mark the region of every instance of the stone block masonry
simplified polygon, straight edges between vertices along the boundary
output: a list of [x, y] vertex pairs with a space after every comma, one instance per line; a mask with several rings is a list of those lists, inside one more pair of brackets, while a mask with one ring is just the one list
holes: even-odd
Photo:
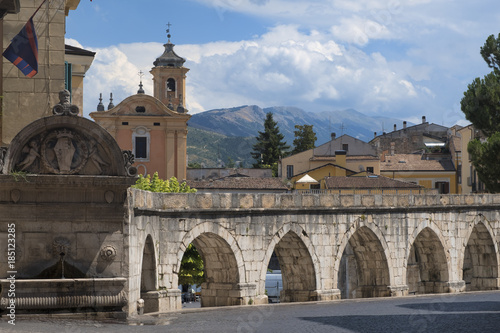
[[[154, 287], [160, 290], [171, 290], [177, 287], [181, 259], [187, 246], [192, 242], [204, 258], [206, 277], [202, 290], [202, 306], [217, 306], [267, 303], [265, 281], [268, 263], [273, 253], [278, 257], [283, 279], [282, 301], [330, 300], [338, 298], [396, 296], [419, 293], [458, 292], [466, 290], [485, 290], [498, 289], [499, 273], [498, 256], [500, 195], [410, 195], [402, 197], [395, 195], [346, 195], [252, 194], [162, 194], [129, 189], [126, 228], [129, 232], [129, 257], [154, 260], [155, 271], [149, 271], [158, 283]], [[130, 302], [137, 302], [145, 291], [139, 288], [143, 273], [144, 262], [140, 260], [135, 267], [131, 267], [131, 284], [138, 287], [130, 291]], [[154, 255], [143, 256], [147, 237], [154, 243]], [[171, 308], [154, 308], [161, 311], [180, 307], [180, 303], [172, 308], [173, 302], [163, 302]]]

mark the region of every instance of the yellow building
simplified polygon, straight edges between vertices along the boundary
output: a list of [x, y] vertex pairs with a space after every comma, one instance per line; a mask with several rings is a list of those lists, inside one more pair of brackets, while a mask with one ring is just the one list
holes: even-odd
[[456, 171], [453, 163], [451, 159], [441, 160], [433, 160], [423, 159], [423, 154], [395, 154], [384, 156], [380, 166], [380, 175], [393, 179], [401, 180], [423, 186], [428, 189], [435, 189], [444, 194], [449, 193], [456, 194]]
[[[279, 176], [282, 178], [297, 180], [297, 175], [302, 175], [307, 173], [311, 176], [314, 174], [321, 178], [326, 176], [347, 175], [344, 170], [348, 170], [352, 173], [363, 171], [378, 174], [380, 171], [380, 161], [373, 146], [353, 137], [346, 135], [336, 138], [335, 134], [332, 134], [332, 140], [316, 148], [312, 149], [281, 159], [279, 163]], [[310, 170], [316, 170], [311, 173]]]
[[43, 2], [43, 0], [21, 0], [15, 1], [8, 0], [0, 2], [0, 13], [5, 15], [0, 22], [0, 28], [3, 39], [3, 45], [2, 52], [10, 45], [11, 41], [21, 30], [39, 6], [43, 3], [39, 11], [33, 18], [38, 42], [38, 73], [32, 78], [26, 77], [20, 70], [4, 57], [0, 69], [2, 79], [0, 83], [0, 95], [2, 99], [0, 114], [0, 130], [1, 146], [8, 145], [16, 134], [28, 124], [40, 118], [51, 114], [53, 106], [59, 101], [58, 94], [65, 86], [66, 79], [65, 64], [65, 20], [70, 10], [75, 10], [79, 4], [80, 0], [54, 0]]
[[484, 184], [480, 181], [476, 171], [474, 167], [471, 162], [467, 149], [468, 143], [475, 138], [484, 138], [479, 130], [476, 130], [472, 124], [468, 126], [464, 127], [458, 131], [461, 137], [461, 193], [467, 194], [470, 193], [484, 192], [485, 190]]
[[117, 105], [109, 105], [106, 111], [101, 101], [96, 112], [89, 113], [91, 117], [102, 126], [115, 138], [122, 149], [132, 151], [135, 157], [135, 164], [140, 174], [152, 174], [157, 171], [161, 179], [167, 179], [174, 177], [180, 180], [186, 180], [187, 158], [187, 122], [190, 117], [184, 107], [185, 103], [185, 80], [188, 69], [183, 66], [185, 60], [176, 54], [173, 49], [175, 45], [170, 42], [170, 34], [169, 39], [165, 47], [164, 53], [154, 61], [154, 66], [151, 71], [154, 83], [154, 96], [146, 95], [141, 84], [137, 94], [127, 98]]

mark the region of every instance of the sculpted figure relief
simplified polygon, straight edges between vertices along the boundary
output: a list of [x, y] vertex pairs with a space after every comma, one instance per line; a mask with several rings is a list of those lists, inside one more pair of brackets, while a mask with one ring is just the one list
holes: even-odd
[[[30, 167], [36, 159], [40, 157], [39, 152], [38, 154], [39, 149], [38, 142], [37, 144], [36, 140], [31, 140], [29, 144], [28, 153], [28, 155], [24, 158], [22, 162], [18, 164], [18, 169], [19, 167], [21, 171], [26, 171], [28, 167]], [[25, 149], [27, 148], [26, 146]]]
[[66, 89], [59, 92], [59, 96], [60, 102], [53, 107], [53, 114], [56, 115], [70, 115], [75, 116], [79, 114], [79, 110], [78, 106], [70, 104], [70, 92]]

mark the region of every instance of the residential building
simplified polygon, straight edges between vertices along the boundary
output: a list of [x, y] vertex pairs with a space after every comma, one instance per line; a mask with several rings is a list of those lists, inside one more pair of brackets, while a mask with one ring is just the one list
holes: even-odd
[[163, 54], [154, 61], [154, 66], [151, 71], [154, 83], [154, 96], [147, 95], [142, 87], [142, 80], [136, 94], [127, 98], [115, 106], [111, 99], [106, 111], [101, 97], [96, 112], [89, 113], [91, 117], [102, 126], [115, 138], [122, 149], [132, 151], [135, 157], [135, 166], [140, 174], [152, 174], [157, 171], [160, 178], [166, 179], [175, 177], [181, 181], [186, 179], [187, 159], [187, 122], [191, 116], [187, 114], [188, 110], [184, 107], [186, 98], [185, 89], [186, 73], [190, 70], [183, 66], [185, 59], [177, 55], [174, 51], [174, 45], [170, 41], [170, 35], [168, 35], [168, 42], [164, 45], [165, 49]]
[[381, 155], [385, 152], [389, 154], [410, 154], [419, 151], [434, 152], [446, 147], [448, 140], [448, 127], [426, 122], [426, 116], [422, 116], [422, 124], [407, 127], [407, 121], [403, 121], [403, 128], [398, 130], [394, 124], [394, 131], [377, 136], [375, 132], [375, 138], [368, 142], [376, 148], [378, 154]]
[[363, 173], [350, 176], [351, 177], [325, 177], [321, 182], [321, 188], [332, 194], [412, 194], [418, 194], [427, 193], [426, 189], [422, 186], [407, 182], [378, 175]]
[[470, 193], [476, 193], [485, 191], [485, 186], [480, 180], [474, 167], [471, 162], [470, 157], [468, 153], [467, 147], [469, 142], [476, 138], [483, 140], [486, 139], [480, 130], [475, 129], [473, 125], [469, 125], [458, 130], [458, 132], [461, 137], [461, 180], [462, 178], [461, 187], [461, 193], [465, 194]]
[[447, 194], [448, 193], [456, 193], [456, 172], [455, 167], [451, 159], [443, 159], [439, 160], [427, 159], [424, 154], [396, 154], [392, 155], [384, 155], [380, 165], [380, 175], [393, 179], [402, 180], [417, 184], [429, 189], [438, 189], [439, 193]]
[[[380, 162], [375, 148], [371, 145], [348, 135], [343, 135], [337, 138], [334, 132], [332, 134], [332, 140], [315, 148], [287, 157], [281, 159], [279, 163], [279, 177], [290, 179], [297, 180], [297, 176], [307, 173], [312, 176], [311, 170], [316, 170], [316, 174], [321, 172], [321, 179], [325, 176], [346, 175], [346, 173], [354, 173], [362, 171], [366, 171], [377, 174], [380, 172]], [[338, 156], [337, 152], [341, 153]]]
[[65, 45], [65, 88], [71, 93], [71, 103], [79, 107], [80, 112], [80, 116], [83, 116], [83, 86], [85, 74], [92, 64], [95, 54], [95, 52], [69, 45]]
[[[28, 124], [42, 117], [51, 115], [53, 106], [59, 101], [58, 92], [65, 88], [68, 77], [65, 71], [65, 29], [65, 20], [70, 10], [74, 10], [78, 7], [80, 0], [53, 0], [49, 1], [37, 0], [7, 0], [0, 3], [0, 14], [4, 15], [0, 22], [0, 30], [3, 37], [3, 43], [2, 52], [10, 45], [11, 41], [21, 30], [36, 10], [41, 7], [33, 19], [38, 42], [38, 73], [33, 77], [26, 77], [20, 70], [4, 57], [0, 72], [0, 95], [2, 99], [0, 114], [0, 146], [7, 146], [18, 132]], [[84, 69], [79, 69], [80, 73], [84, 73]], [[81, 85], [77, 84], [79, 90]]]

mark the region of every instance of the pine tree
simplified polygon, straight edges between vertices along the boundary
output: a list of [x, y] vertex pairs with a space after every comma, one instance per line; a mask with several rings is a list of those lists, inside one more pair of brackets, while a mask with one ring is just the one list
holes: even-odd
[[252, 157], [257, 161], [253, 166], [256, 168], [260, 168], [266, 165], [271, 166], [278, 162], [279, 158], [287, 155], [289, 147], [283, 140], [284, 136], [280, 133], [279, 128], [273, 118], [273, 114], [270, 112], [266, 114], [266, 118], [264, 122], [264, 132], [260, 132], [257, 138], [257, 142], [253, 147]]
[[317, 139], [316, 134], [313, 130], [313, 125], [295, 125], [296, 132], [294, 131], [295, 138], [293, 142], [294, 148], [291, 154], [296, 154], [307, 150], [315, 148], [315, 143]]
[[483, 79], [477, 78], [470, 84], [461, 101], [461, 108], [465, 115], [467, 120], [471, 122], [476, 129], [481, 131], [487, 137], [486, 141], [482, 142], [477, 138], [468, 143], [468, 149], [469, 155], [481, 181], [485, 184], [486, 188], [489, 192], [500, 192], [500, 144], [500, 33], [496, 39], [493, 34], [488, 37], [480, 52], [484, 60], [493, 71], [485, 76]]

